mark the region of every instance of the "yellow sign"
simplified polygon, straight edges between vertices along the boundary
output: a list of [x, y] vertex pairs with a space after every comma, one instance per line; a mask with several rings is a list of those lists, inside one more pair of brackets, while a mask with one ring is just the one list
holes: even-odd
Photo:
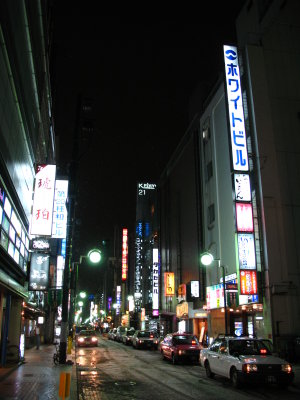
[[164, 274], [164, 280], [165, 292], [165, 296], [174, 296], [175, 294], [175, 277], [173, 272], [167, 272], [165, 273]]

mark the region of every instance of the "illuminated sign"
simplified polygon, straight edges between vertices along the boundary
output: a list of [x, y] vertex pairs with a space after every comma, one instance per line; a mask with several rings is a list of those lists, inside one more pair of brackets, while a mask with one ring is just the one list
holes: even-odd
[[206, 288], [206, 290], [207, 309], [213, 309], [220, 308], [224, 307], [224, 297], [223, 284], [218, 284], [220, 285], [214, 285]]
[[149, 190], [155, 190], [156, 188], [156, 184], [144, 183], [139, 183], [138, 186], [138, 196], [142, 196], [146, 195], [146, 191]]
[[233, 169], [236, 171], [248, 171], [248, 157], [245, 126], [244, 119], [243, 102], [241, 89], [240, 74], [238, 60], [237, 48], [233, 46], [224, 46], [224, 52], [225, 70], [227, 93], [228, 110], [230, 125], [231, 141], [232, 153]]
[[173, 272], [168, 272], [164, 273], [164, 282], [165, 296], [174, 296], [175, 294], [175, 277]]
[[189, 309], [187, 301], [177, 305], [176, 308], [176, 314], [177, 318], [181, 318], [188, 317]]
[[152, 309], [154, 310], [158, 310], [159, 308], [159, 264], [158, 249], [153, 249], [153, 278], [152, 297]]
[[240, 285], [241, 295], [253, 295], [257, 294], [257, 280], [256, 271], [245, 270], [241, 270], [240, 273]]
[[30, 242], [30, 248], [31, 250], [40, 251], [49, 251], [50, 249], [50, 243], [48, 239], [42, 238], [35, 238], [37, 239], [32, 239]]
[[239, 261], [239, 265], [240, 269], [256, 269], [255, 251], [254, 236], [253, 234], [238, 234], [238, 247]]
[[143, 232], [143, 223], [140, 221], [138, 221], [136, 227], [135, 251], [135, 268], [134, 289], [135, 293], [134, 295], [137, 300], [136, 306], [139, 307], [139, 303], [138, 300], [141, 296], [141, 278], [142, 258], [142, 254]]
[[246, 201], [250, 202], [251, 200], [251, 196], [250, 179], [248, 174], [234, 174], [235, 195], [236, 202], [237, 201]]
[[116, 305], [117, 303], [116, 311], [116, 315], [119, 315], [120, 314], [121, 302], [121, 286], [117, 286], [116, 289]]
[[65, 259], [63, 256], [59, 255], [57, 257], [57, 261], [56, 278], [56, 288], [62, 288], [63, 286], [63, 276], [65, 264]]
[[252, 204], [248, 203], [237, 203], [236, 201], [236, 214], [237, 228], [238, 232], [253, 232], [253, 221]]
[[31, 258], [30, 270], [29, 285], [29, 290], [38, 291], [47, 290], [48, 286], [49, 274], [49, 264], [50, 256], [42, 253], [32, 253]]
[[199, 298], [199, 281], [191, 281], [191, 297], [198, 298]]
[[53, 215], [52, 238], [65, 239], [67, 230], [67, 219], [68, 215], [66, 205], [67, 200], [68, 196], [68, 180], [56, 180], [55, 185], [55, 193], [54, 200]]
[[123, 230], [122, 243], [122, 281], [126, 281], [127, 277], [128, 265], [128, 230], [124, 228]]
[[36, 174], [35, 179], [34, 194], [33, 209], [31, 219], [31, 229], [30, 231], [31, 235], [51, 236], [52, 228], [53, 206], [55, 183], [56, 165], [38, 165]]

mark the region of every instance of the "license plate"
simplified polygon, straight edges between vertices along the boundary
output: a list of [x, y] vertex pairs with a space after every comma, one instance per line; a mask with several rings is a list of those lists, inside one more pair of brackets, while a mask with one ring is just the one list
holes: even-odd
[[267, 378], [267, 382], [270, 383], [276, 383], [276, 378], [273, 376], [268, 376]]

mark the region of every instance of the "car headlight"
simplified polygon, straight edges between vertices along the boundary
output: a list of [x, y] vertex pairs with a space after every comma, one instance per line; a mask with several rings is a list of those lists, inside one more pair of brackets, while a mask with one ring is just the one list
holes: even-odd
[[184, 350], [179, 350], [178, 353], [179, 355], [183, 355], [187, 352]]
[[258, 366], [255, 364], [244, 364], [242, 368], [243, 368], [243, 372], [247, 373], [256, 372], [258, 371]]
[[94, 342], [98, 340], [97, 339], [96, 337], [92, 337], [92, 341]]
[[281, 370], [286, 373], [288, 373], [288, 374], [292, 372], [292, 366], [289, 364], [282, 364], [281, 366]]
[[80, 342], [84, 342], [84, 338], [79, 338], [78, 341]]

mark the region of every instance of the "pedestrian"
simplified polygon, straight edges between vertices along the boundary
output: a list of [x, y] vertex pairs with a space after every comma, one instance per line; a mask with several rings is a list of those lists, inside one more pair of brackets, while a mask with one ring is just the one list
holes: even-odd
[[35, 329], [36, 345], [36, 349], [39, 349], [40, 343], [40, 329], [38, 325], [36, 325]]

